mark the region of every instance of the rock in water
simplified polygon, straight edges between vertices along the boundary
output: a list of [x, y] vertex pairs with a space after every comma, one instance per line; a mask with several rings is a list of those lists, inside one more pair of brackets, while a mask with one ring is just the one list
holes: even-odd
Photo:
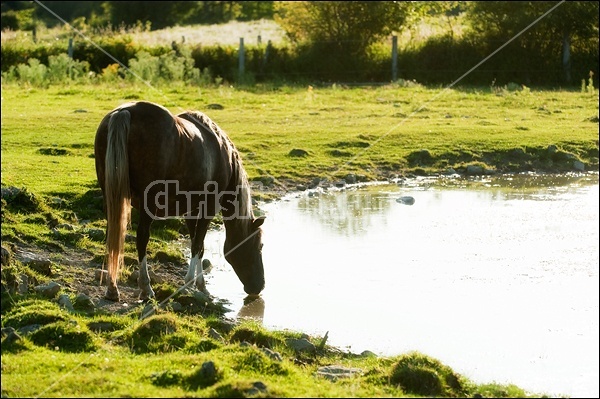
[[396, 202], [407, 205], [413, 205], [415, 201], [415, 200], [413, 197], [409, 196], [403, 196], [401, 197], [396, 199]]
[[202, 261], [202, 268], [204, 273], [206, 273], [210, 272], [213, 266], [210, 260], [206, 258], [205, 257]]

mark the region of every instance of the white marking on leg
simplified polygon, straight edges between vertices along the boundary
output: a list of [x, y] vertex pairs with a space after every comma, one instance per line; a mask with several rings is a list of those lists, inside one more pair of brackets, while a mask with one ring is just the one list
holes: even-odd
[[196, 271], [199, 260], [198, 255], [196, 255], [190, 259], [190, 265], [189, 263], [188, 271], [185, 277], [185, 281], [186, 285], [191, 285], [191, 283], [195, 280], [196, 276]]
[[197, 289], [201, 290], [205, 290], [205, 285], [203, 273], [202, 261], [198, 261], [196, 265], [196, 275], [195, 284]]
[[141, 291], [140, 297], [143, 299], [150, 298], [154, 297], [154, 292], [151, 287], [149, 274], [147, 262], [147, 258], [145, 255], [141, 262], [139, 266], [138, 285]]
[[147, 264], [147, 258], [145, 255], [144, 257], [142, 260], [142, 261], [139, 266], [139, 270], [140, 276], [144, 276], [144, 277], [148, 276], [149, 278], [149, 274]]

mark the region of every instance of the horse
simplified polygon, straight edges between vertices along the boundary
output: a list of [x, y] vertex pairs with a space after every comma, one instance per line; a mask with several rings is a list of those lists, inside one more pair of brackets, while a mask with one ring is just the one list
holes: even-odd
[[192, 286], [208, 294], [202, 268], [204, 241], [211, 220], [220, 212], [225, 226], [224, 254], [249, 296], [258, 296], [265, 286], [262, 256], [262, 224], [266, 218], [253, 216], [251, 194], [247, 175], [239, 153], [228, 135], [206, 115], [199, 111], [186, 111], [175, 115], [161, 105], [144, 101], [128, 102], [117, 107], [103, 117], [96, 131], [94, 146], [96, 174], [102, 193], [107, 223], [106, 234], [106, 260], [108, 275], [105, 299], [119, 302], [120, 296], [117, 281], [123, 263], [125, 234], [130, 226], [132, 207], [140, 211], [136, 234], [136, 247], [138, 256], [140, 299], [145, 300], [155, 297], [148, 272], [147, 249], [152, 221], [159, 219], [183, 218], [190, 234], [191, 252], [188, 270], [184, 279], [186, 287]]

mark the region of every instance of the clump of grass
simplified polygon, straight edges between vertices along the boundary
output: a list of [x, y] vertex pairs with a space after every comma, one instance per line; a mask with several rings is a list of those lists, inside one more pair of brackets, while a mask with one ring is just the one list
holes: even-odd
[[37, 196], [25, 187], [20, 188], [12, 187], [2, 187], [2, 198], [5, 202], [8, 209], [14, 212], [34, 213], [41, 210], [41, 201]]
[[[484, 398], [488, 397], [501, 398], [518, 397], [522, 398], [531, 397], [526, 391], [512, 384], [504, 385], [494, 383], [490, 384], [484, 384], [480, 386], [473, 390], [474, 391], [473, 395], [477, 395]], [[541, 397], [547, 397], [549, 396], [543, 395]]]
[[[27, 294], [31, 289], [31, 287], [48, 281], [48, 277], [44, 276], [31, 268], [14, 259], [11, 259], [9, 264], [2, 266], [1, 277], [2, 286], [7, 292], [3, 292], [2, 301], [2, 310], [3, 314], [11, 310], [12, 306], [23, 298], [23, 294]], [[19, 292], [19, 286], [23, 281], [24, 279], [28, 287], [27, 292]]]
[[196, 371], [186, 378], [185, 382], [190, 389], [195, 390], [199, 388], [204, 388], [209, 387], [215, 384], [219, 381], [223, 379], [224, 374], [222, 370], [216, 366], [214, 362], [210, 361], [202, 364], [202, 366]]
[[70, 155], [70, 151], [66, 149], [62, 148], [56, 148], [50, 147], [52, 148], [40, 148], [37, 152], [43, 155], [58, 156]]
[[157, 301], [161, 302], [165, 300], [175, 294], [178, 288], [168, 283], [160, 283], [162, 284], [155, 285], [153, 288], [155, 292], [155, 297]]
[[2, 317], [2, 327], [12, 327], [16, 329], [26, 326], [35, 324], [44, 325], [55, 322], [67, 320], [64, 310], [59, 307], [56, 303], [41, 299], [26, 299], [19, 302], [9, 311]]
[[130, 317], [122, 315], [98, 315], [87, 321], [86, 324], [89, 329], [97, 333], [111, 333], [117, 330], [120, 334], [120, 330], [124, 330], [130, 326], [134, 320]]
[[202, 339], [198, 342], [193, 344], [188, 345], [186, 349], [189, 353], [196, 353], [209, 352], [213, 350], [217, 349], [221, 347], [221, 345], [215, 341], [211, 339]]
[[182, 372], [178, 370], [166, 370], [162, 372], [153, 373], [150, 377], [152, 384], [160, 387], [164, 387], [173, 385], [177, 385], [181, 384], [184, 379], [184, 376]]
[[88, 352], [95, 351], [98, 347], [96, 339], [91, 331], [83, 324], [81, 324], [74, 320], [68, 321], [61, 321], [49, 324], [39, 329], [32, 333], [31, 338], [32, 342], [40, 346], [44, 346], [58, 350], [68, 352]]
[[437, 360], [417, 352], [411, 352], [401, 356], [393, 367], [390, 381], [395, 384], [399, 384], [405, 392], [416, 395], [431, 396], [454, 397], [463, 397], [469, 394], [468, 390], [461, 377], [454, 372], [451, 368], [443, 364]]
[[254, 372], [260, 375], [273, 375], [284, 376], [289, 374], [289, 371], [286, 365], [281, 362], [270, 358], [258, 348], [253, 346], [249, 346], [243, 348], [234, 355], [234, 363], [233, 370], [238, 371], [245, 370]]
[[202, 332], [200, 328], [191, 326], [182, 319], [171, 313], [155, 314], [141, 321], [131, 332], [126, 332], [123, 339], [129, 346], [130, 350], [135, 353], [161, 353], [178, 351], [190, 346], [196, 345], [200, 341]]
[[258, 346], [272, 349], [273, 348], [278, 345], [283, 345], [283, 341], [265, 330], [259, 324], [249, 321], [241, 325], [234, 329], [231, 335], [230, 340], [233, 342], [247, 342]]

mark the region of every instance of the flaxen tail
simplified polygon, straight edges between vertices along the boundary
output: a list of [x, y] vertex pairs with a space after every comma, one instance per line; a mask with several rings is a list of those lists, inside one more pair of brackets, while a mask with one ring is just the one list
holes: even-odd
[[104, 184], [107, 219], [107, 237], [106, 241], [108, 257], [107, 259], [109, 280], [112, 286], [116, 287], [118, 276], [123, 262], [124, 242], [127, 229], [129, 225], [131, 213], [131, 202], [127, 143], [131, 117], [130, 112], [125, 109], [114, 111], [109, 120], [107, 149], [105, 159], [105, 180]]

